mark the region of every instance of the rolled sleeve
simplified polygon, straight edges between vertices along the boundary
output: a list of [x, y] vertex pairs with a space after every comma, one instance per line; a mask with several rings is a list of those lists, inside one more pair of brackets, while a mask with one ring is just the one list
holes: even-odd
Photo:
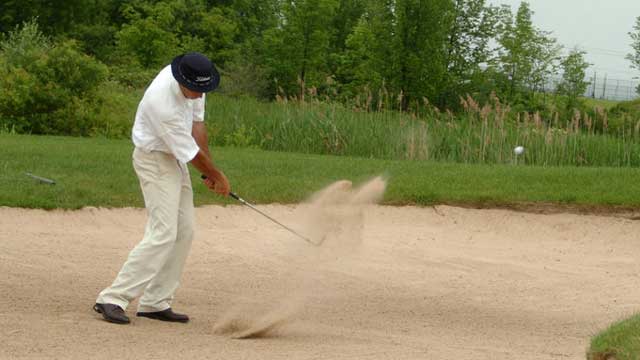
[[202, 98], [195, 100], [195, 102], [193, 106], [193, 121], [196, 122], [202, 122], [204, 121], [204, 117], [206, 101], [206, 94], [203, 94]]
[[184, 163], [187, 163], [194, 159], [199, 151], [199, 148], [189, 130], [188, 130], [182, 115], [178, 113], [164, 114], [155, 113], [151, 121], [155, 126], [157, 135], [165, 144], [177, 160]]
[[184, 130], [180, 129], [168, 129], [168, 131], [160, 136], [177, 160], [184, 163], [188, 163], [195, 158], [199, 151], [199, 148], [192, 136]]

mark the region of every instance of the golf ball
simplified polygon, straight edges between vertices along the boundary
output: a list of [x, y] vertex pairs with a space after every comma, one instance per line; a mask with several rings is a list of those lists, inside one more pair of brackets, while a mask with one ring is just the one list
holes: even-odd
[[514, 148], [514, 153], [517, 155], [521, 155], [524, 151], [524, 147], [520, 146], [518, 146]]

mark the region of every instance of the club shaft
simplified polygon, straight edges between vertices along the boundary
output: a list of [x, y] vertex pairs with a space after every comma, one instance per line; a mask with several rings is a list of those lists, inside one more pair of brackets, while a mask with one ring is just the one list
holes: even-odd
[[[300, 234], [292, 229], [281, 223], [267, 214], [258, 209], [250, 203], [245, 200], [233, 192], [229, 192], [229, 196], [230, 196], [243, 204], [247, 206], [256, 212], [260, 214], [294, 234], [300, 238], [313, 245], [319, 246], [319, 243], [313, 242], [308, 238]], [[201, 179], [207, 179], [206, 175], [201, 175]]]
[[53, 185], [55, 184], [55, 181], [50, 179], [44, 178], [30, 173], [26, 173], [26, 175], [32, 178], [48, 184]]
[[236, 194], [232, 192], [229, 195], [243, 204], [272, 221], [277, 224], [286, 229], [292, 233], [296, 235], [302, 239], [314, 245], [317, 245], [314, 242], [278, 221], [267, 214], [258, 209], [254, 206], [245, 200], [240, 197]]

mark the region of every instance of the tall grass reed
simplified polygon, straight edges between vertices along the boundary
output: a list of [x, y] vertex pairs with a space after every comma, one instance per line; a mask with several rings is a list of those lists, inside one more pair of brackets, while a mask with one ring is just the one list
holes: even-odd
[[[609, 131], [607, 112], [596, 112], [594, 116], [576, 111], [570, 119], [560, 119], [557, 113], [545, 119], [538, 113], [520, 113], [513, 111], [493, 96], [487, 104], [481, 106], [471, 97], [460, 99], [463, 111], [455, 114], [449, 111], [440, 111], [425, 99], [417, 111], [411, 113], [386, 110], [380, 105], [373, 105], [365, 99], [359, 107], [357, 102], [350, 108], [339, 103], [316, 100], [306, 101], [281, 97], [274, 103], [263, 103], [250, 98], [234, 98], [214, 95], [208, 100], [207, 121], [214, 144], [225, 146], [254, 147], [269, 150], [319, 154], [343, 155], [373, 158], [440, 161], [485, 164], [526, 164], [548, 166], [600, 166], [623, 167], [640, 165], [640, 121], [633, 125], [618, 127], [614, 133]], [[515, 146], [524, 146], [525, 153], [518, 156], [513, 152]]]

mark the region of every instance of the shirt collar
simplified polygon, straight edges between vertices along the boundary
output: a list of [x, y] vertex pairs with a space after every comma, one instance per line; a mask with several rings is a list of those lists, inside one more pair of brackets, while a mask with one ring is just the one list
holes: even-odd
[[176, 97], [177, 100], [182, 102], [184, 103], [188, 103], [187, 100], [190, 100], [185, 97], [180, 88], [178, 81], [173, 78], [173, 76], [172, 75], [171, 80], [170, 88], [172, 92]]

